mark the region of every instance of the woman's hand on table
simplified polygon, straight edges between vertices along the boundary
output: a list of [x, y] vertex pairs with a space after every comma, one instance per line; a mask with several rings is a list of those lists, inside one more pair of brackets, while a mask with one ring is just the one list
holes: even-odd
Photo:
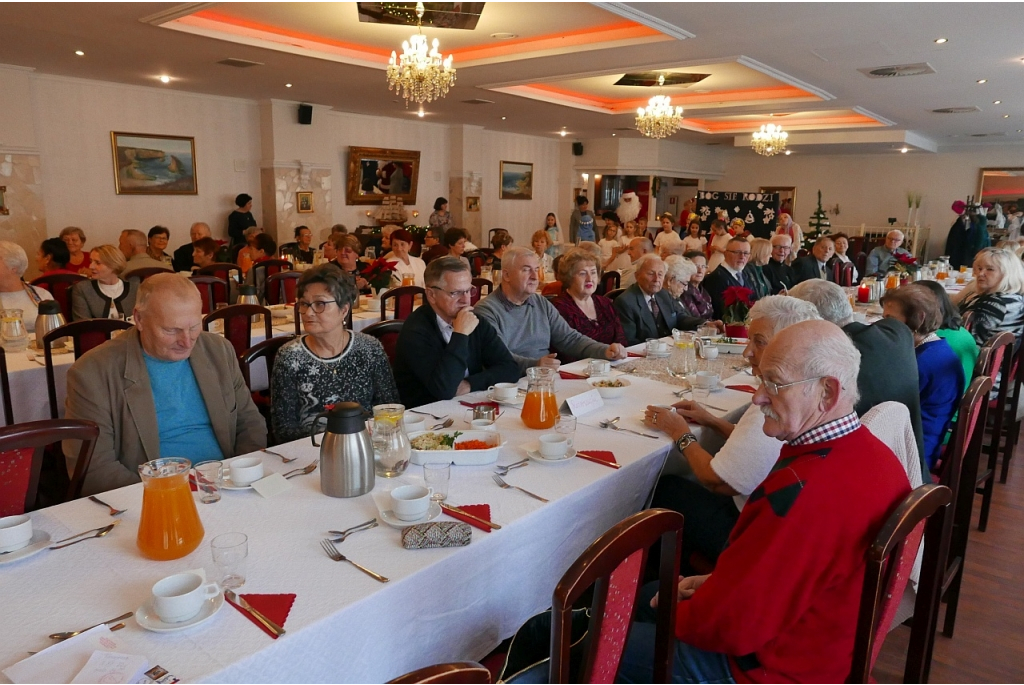
[[[680, 577], [677, 586], [677, 601], [682, 601], [690, 598], [695, 592], [710, 576], [709, 573], [704, 575], [699, 575]], [[652, 599], [650, 604], [652, 608], [657, 608], [658, 604], [658, 595], [655, 595]]]
[[644, 412], [644, 425], [663, 431], [674, 441], [686, 433], [692, 432], [689, 424], [685, 418], [669, 407], [649, 405]]
[[611, 360], [617, 360], [626, 359], [628, 355], [626, 348], [618, 343], [612, 343], [607, 349], [605, 355], [606, 359]]

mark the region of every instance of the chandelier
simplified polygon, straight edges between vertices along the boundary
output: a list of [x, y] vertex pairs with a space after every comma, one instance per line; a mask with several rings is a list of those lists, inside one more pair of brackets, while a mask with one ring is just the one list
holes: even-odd
[[[679, 106], [673, 107], [669, 97], [661, 94], [651, 97], [647, 108], [638, 108], [635, 123], [637, 130], [646, 137], [658, 139], [670, 136], [677, 131], [680, 125], [679, 121], [683, 115], [683, 108]], [[664, 83], [664, 75], [659, 75], [658, 81], [659, 89]]]
[[392, 50], [387, 69], [387, 79], [390, 90], [400, 91], [408, 106], [410, 100], [422, 104], [445, 96], [456, 79], [456, 71], [452, 66], [453, 59], [451, 55], [443, 59], [438, 50], [439, 42], [435, 37], [428, 52], [427, 38], [422, 34], [421, 25], [425, 9], [422, 1], [416, 4], [417, 32], [402, 44], [403, 51], [400, 57]]
[[785, 152], [788, 138], [788, 133], [784, 132], [781, 127], [774, 124], [761, 125], [760, 131], [753, 132], [751, 145], [752, 149], [758, 154], [765, 156], [771, 156]]

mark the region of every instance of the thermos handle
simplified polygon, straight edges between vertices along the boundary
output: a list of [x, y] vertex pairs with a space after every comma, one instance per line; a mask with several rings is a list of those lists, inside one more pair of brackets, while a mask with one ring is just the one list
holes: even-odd
[[325, 411], [318, 414], [314, 420], [311, 425], [310, 438], [313, 445], [319, 447], [320, 445], [316, 442], [315, 437], [316, 430], [318, 426], [320, 420], [327, 417], [329, 413]]

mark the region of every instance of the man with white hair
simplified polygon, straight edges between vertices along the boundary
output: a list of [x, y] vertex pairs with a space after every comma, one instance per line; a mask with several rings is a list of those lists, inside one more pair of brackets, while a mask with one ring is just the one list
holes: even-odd
[[42, 300], [53, 300], [51, 293], [43, 288], [25, 283], [23, 276], [28, 267], [28, 259], [25, 251], [19, 244], [9, 241], [0, 241], [0, 305], [4, 309], [17, 309], [22, 311], [22, 317], [27, 331], [32, 334], [38, 313], [38, 305]]
[[200, 239], [212, 237], [211, 230], [207, 224], [202, 222], [195, 222], [190, 228], [190, 242], [181, 246], [174, 251], [172, 259], [172, 265], [175, 271], [180, 272], [186, 272], [192, 270], [194, 265], [193, 252], [195, 245]]
[[900, 231], [894, 229], [887, 233], [884, 245], [875, 247], [868, 255], [865, 268], [867, 276], [883, 276], [894, 267], [900, 256], [911, 257], [911, 253], [901, 247], [904, 240], [904, 234]]
[[772, 247], [771, 257], [764, 269], [768, 276], [772, 287], [772, 294], [783, 294], [797, 282], [795, 273], [789, 263], [792, 247], [792, 239], [789, 235], [778, 233], [772, 236], [770, 240]]
[[626, 288], [635, 283], [635, 267], [636, 263], [641, 257], [654, 251], [654, 246], [652, 241], [646, 237], [636, 237], [631, 240], [627, 249], [627, 253], [631, 262], [629, 266], [619, 270], [620, 274], [620, 287]]
[[835, 252], [834, 241], [828, 235], [818, 237], [812, 248], [811, 254], [800, 257], [793, 261], [792, 268], [798, 282], [814, 279], [820, 279], [835, 282], [834, 270], [827, 264]]
[[694, 330], [703, 323], [702, 319], [689, 316], [678, 302], [663, 287], [666, 271], [666, 264], [656, 254], [644, 254], [635, 264], [635, 282], [614, 300], [613, 305], [623, 327], [628, 345], [634, 345], [651, 338], [660, 338], [670, 335], [673, 329]]
[[[920, 390], [913, 334], [907, 326], [898, 320], [884, 318], [870, 325], [855, 321], [852, 308], [844, 290], [835, 283], [814, 279], [795, 286], [789, 293], [794, 297], [809, 302], [816, 307], [821, 318], [839, 326], [849, 337], [860, 353], [861, 361], [858, 389], [860, 398], [854, 408], [860, 417], [873, 407], [883, 402], [894, 401], [905, 405], [909, 411], [919, 454], [924, 455], [920, 404]], [[927, 474], [927, 465], [922, 462], [924, 470]]]
[[[866, 550], [889, 515], [911, 490], [906, 474], [892, 451], [860, 424], [855, 410], [860, 355], [849, 339], [836, 325], [823, 321], [805, 321], [785, 328], [771, 340], [760, 359], [760, 386], [752, 400], [764, 415], [764, 433], [784, 443], [775, 466], [747, 501], [712, 574], [679, 579], [673, 682], [843, 682], [849, 674], [863, 582]], [[653, 624], [636, 623], [632, 629], [619, 674], [619, 682], [651, 682], [655, 632]]]
[[474, 309], [475, 314], [485, 320], [496, 330], [518, 364], [521, 373], [532, 366], [545, 366], [555, 368], [560, 364], [555, 353], [548, 352], [553, 348], [577, 358], [625, 359], [627, 355], [625, 348], [617, 343], [607, 345], [595, 341], [572, 329], [548, 300], [536, 292], [539, 282], [539, 265], [537, 256], [531, 249], [524, 247], [512, 247], [503, 256], [502, 281], [498, 288], [480, 301]]
[[[673, 404], [675, 410], [650, 405], [645, 412], [645, 423], [652, 428], [663, 430], [672, 440], [698, 483], [687, 477], [667, 475], [659, 479], [651, 507], [672, 509], [683, 514], [688, 525], [684, 526], [681, 554], [681, 568], [686, 575], [692, 571], [689, 561], [692, 552], [698, 552], [713, 563], [721, 553], [750, 493], [764, 480], [777, 460], [783, 443], [763, 434], [764, 416], [756, 405], [750, 405], [735, 425], [714, 415], [690, 399]], [[759, 374], [761, 356], [772, 338], [787, 327], [803, 321], [821, 319], [812, 304], [791, 297], [770, 296], [756, 302], [749, 312], [748, 343], [742, 355], [750, 360], [752, 373]], [[693, 439], [690, 426], [692, 421], [725, 437], [725, 443], [714, 455]]]
[[[81, 356], [67, 373], [66, 417], [94, 421], [99, 427], [99, 434], [81, 494], [93, 494], [139, 482], [138, 465], [163, 457], [186, 456], [193, 461], [218, 460], [259, 450], [267, 445], [267, 425], [255, 406], [242, 376], [233, 346], [222, 336], [202, 331], [202, 301], [197, 287], [182, 275], [169, 273], [152, 276], [140, 286], [134, 311], [135, 327]], [[77, 456], [77, 447], [69, 444], [64, 453]]]
[[741, 237], [734, 237], [728, 241], [722, 264], [708, 274], [704, 281], [704, 288], [711, 298], [713, 307], [714, 316], [719, 319], [723, 317], [725, 308], [724, 297], [725, 291], [732, 287], [742, 287], [750, 290], [752, 299], [757, 299], [752, 278], [744, 270], [750, 258], [751, 248], [747, 240]]

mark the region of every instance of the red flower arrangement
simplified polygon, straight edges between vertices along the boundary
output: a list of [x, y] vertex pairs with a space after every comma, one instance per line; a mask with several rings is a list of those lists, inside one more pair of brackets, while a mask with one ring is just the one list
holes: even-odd
[[723, 316], [723, 322], [733, 324], [740, 324], [744, 323], [750, 308], [754, 303], [754, 293], [752, 289], [739, 286], [732, 286], [724, 290], [723, 295], [723, 303], [724, 307]]
[[366, 265], [360, 273], [378, 293], [389, 287], [397, 262], [393, 261], [387, 261], [384, 257], [380, 257]]
[[907, 252], [897, 252], [895, 255], [896, 260], [894, 263], [894, 269], [902, 273], [909, 273], [916, 272], [920, 267], [915, 257], [911, 254]]

